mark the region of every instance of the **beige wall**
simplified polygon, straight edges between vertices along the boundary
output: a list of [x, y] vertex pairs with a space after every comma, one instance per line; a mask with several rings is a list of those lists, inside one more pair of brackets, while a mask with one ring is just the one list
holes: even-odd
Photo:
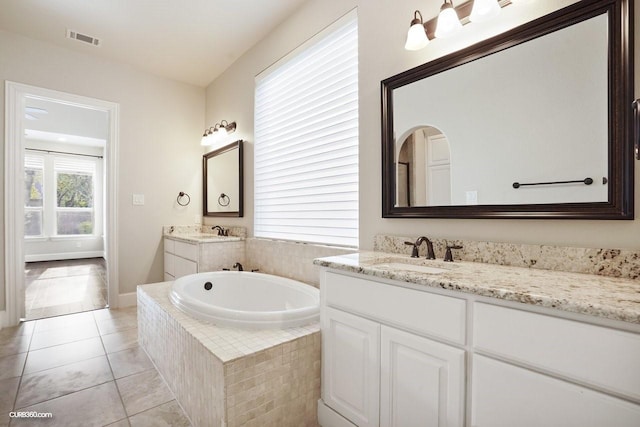
[[[436, 40], [421, 52], [408, 52], [403, 49], [405, 34], [414, 9], [420, 9], [425, 16], [435, 16], [441, 2], [437, 0], [311, 0], [275, 31], [240, 58], [207, 88], [207, 122], [212, 124], [221, 119], [238, 121], [237, 136], [248, 141], [245, 153], [245, 218], [237, 219], [232, 223], [246, 226], [252, 236], [253, 188], [253, 100], [254, 78], [261, 71], [342, 15], [357, 6], [359, 19], [360, 117], [360, 245], [363, 250], [372, 248], [374, 234], [414, 235], [421, 234], [438, 238], [463, 239], [552, 245], [640, 249], [640, 221], [514, 220], [434, 219], [381, 219], [380, 80], [467, 45], [473, 41], [507, 29], [576, 0], [539, 0], [528, 6], [528, 16], [518, 16], [516, 6], [505, 8], [501, 17], [490, 23], [466, 26], [461, 36], [454, 39]], [[640, 211], [640, 174], [636, 174], [636, 212]], [[640, 43], [636, 43], [636, 63], [640, 62], [639, 53]], [[636, 93], [640, 95], [640, 81], [636, 78]], [[640, 22], [640, 8], [636, 8], [636, 22]], [[471, 106], [461, 105], [461, 114]], [[207, 223], [215, 223], [216, 219], [206, 219]]]
[[[202, 88], [179, 83], [138, 71], [130, 66], [106, 61], [20, 36], [0, 31], [0, 81], [7, 80], [114, 102], [120, 104], [120, 129], [118, 185], [119, 269], [120, 293], [134, 292], [137, 284], [157, 282], [163, 280], [162, 265], [161, 226], [165, 224], [192, 224], [195, 215], [201, 215], [201, 149], [199, 141], [204, 124], [205, 94]], [[0, 309], [4, 308], [4, 232], [1, 231], [0, 264], [2, 282], [0, 289]], [[186, 208], [181, 208], [175, 204], [178, 191], [184, 191], [192, 195], [192, 203]], [[132, 193], [145, 194], [145, 206], [131, 206]], [[4, 150], [2, 150], [1, 173], [4, 178]], [[0, 116], [4, 118], [4, 101], [0, 105]], [[4, 135], [4, 121], [0, 121], [0, 134]], [[4, 83], [0, 90], [4, 100]], [[0, 189], [4, 201], [4, 184]], [[0, 214], [3, 221], [4, 207]]]

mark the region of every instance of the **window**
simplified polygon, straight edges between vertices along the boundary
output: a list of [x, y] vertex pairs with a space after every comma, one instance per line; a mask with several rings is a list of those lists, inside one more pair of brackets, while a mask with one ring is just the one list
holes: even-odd
[[90, 161], [64, 158], [55, 158], [56, 189], [56, 235], [71, 235], [92, 234], [94, 221], [94, 187], [95, 163]]
[[25, 237], [42, 237], [96, 235], [101, 234], [100, 218], [101, 180], [101, 158], [47, 154], [39, 155], [28, 153], [25, 158]]
[[358, 53], [357, 16], [352, 12], [309, 41], [256, 78], [255, 99], [255, 155], [254, 194], [255, 198], [254, 233], [259, 237], [358, 247]]
[[31, 156], [27, 155], [25, 158], [25, 221], [24, 230], [25, 236], [43, 236], [43, 218], [44, 184], [43, 180], [44, 172], [44, 158], [41, 156]]

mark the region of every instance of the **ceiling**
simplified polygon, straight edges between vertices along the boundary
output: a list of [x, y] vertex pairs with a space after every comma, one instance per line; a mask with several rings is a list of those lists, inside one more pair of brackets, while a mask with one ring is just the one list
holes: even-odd
[[[200, 86], [206, 86], [226, 69], [240, 56], [264, 37], [296, 10], [305, 0], [48, 0], [0, 0], [0, 29], [108, 59], [126, 63], [160, 76]], [[100, 39], [101, 45], [97, 47], [65, 37], [68, 29]]]
[[98, 147], [104, 147], [109, 132], [108, 125], [109, 119], [108, 112], [70, 105], [60, 102], [27, 97], [25, 101], [26, 108], [24, 126], [26, 139], [42, 142], [51, 142]]

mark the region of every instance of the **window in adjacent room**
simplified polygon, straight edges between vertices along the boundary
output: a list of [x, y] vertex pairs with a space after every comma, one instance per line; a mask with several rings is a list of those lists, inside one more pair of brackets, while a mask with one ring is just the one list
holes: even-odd
[[96, 208], [96, 202], [102, 197], [100, 176], [98, 172], [102, 159], [78, 156], [61, 156], [49, 154], [26, 154], [25, 162], [25, 237], [79, 236], [84, 235], [101, 235], [100, 224], [102, 215]]
[[258, 237], [358, 247], [358, 37], [357, 16], [354, 10], [256, 77], [255, 100], [255, 115], [254, 234]]

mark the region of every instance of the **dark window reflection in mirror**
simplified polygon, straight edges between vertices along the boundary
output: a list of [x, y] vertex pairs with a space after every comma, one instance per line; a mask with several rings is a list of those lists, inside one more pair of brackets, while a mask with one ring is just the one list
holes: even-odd
[[239, 140], [221, 148], [210, 152], [203, 156], [203, 215], [213, 217], [243, 217], [243, 141]]
[[633, 65], [630, 49], [631, 25], [628, 0], [605, 2], [585, 0], [475, 45], [382, 81], [383, 123], [383, 217], [550, 218], [633, 219], [633, 170], [631, 124], [631, 102], [633, 98]]

